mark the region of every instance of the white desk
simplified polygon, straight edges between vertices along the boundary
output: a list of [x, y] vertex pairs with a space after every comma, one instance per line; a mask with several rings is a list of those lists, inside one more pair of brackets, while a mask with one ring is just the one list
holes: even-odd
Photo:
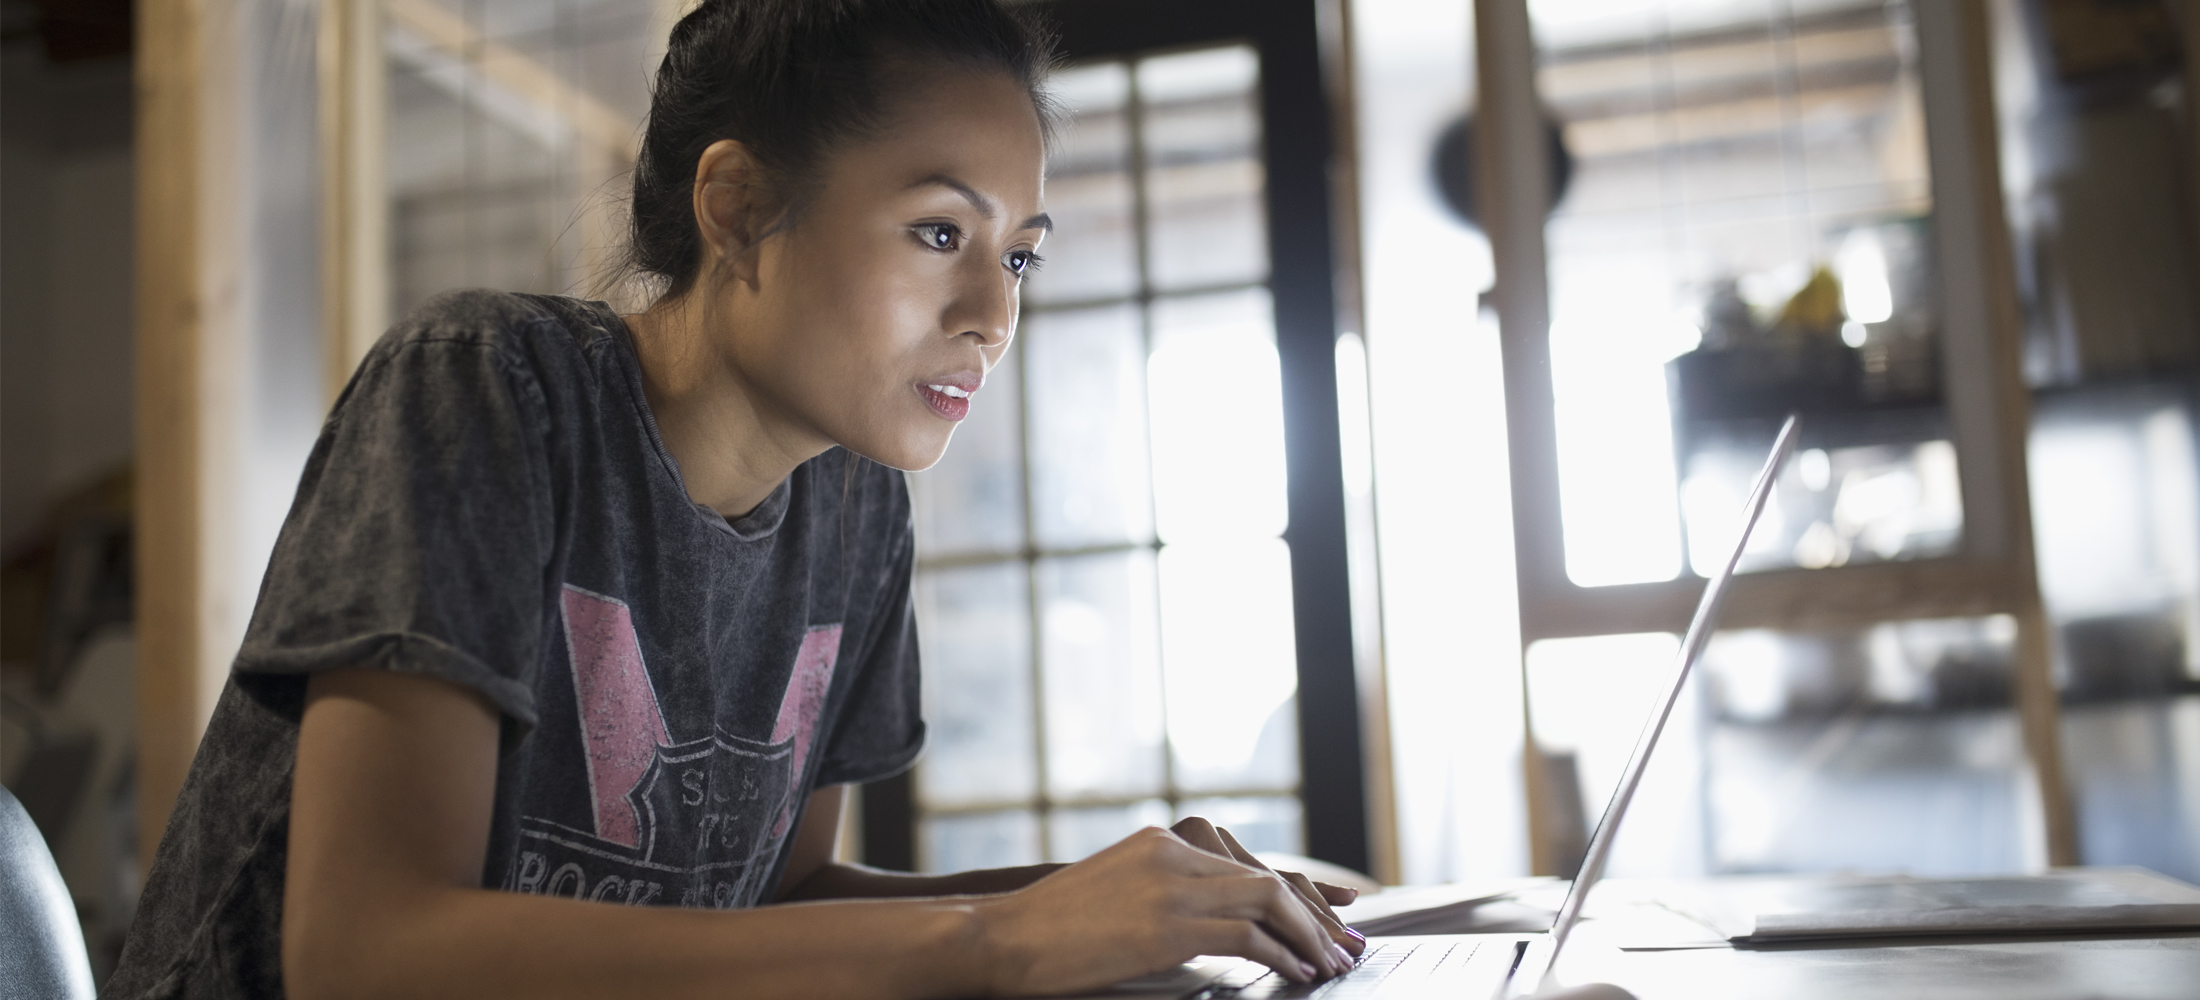
[[1763, 950], [1709, 949], [1625, 952], [1584, 940], [1561, 958], [1561, 978], [1569, 982], [1608, 981], [1627, 988], [1641, 1000], [1724, 1000], [1730, 998], [1921, 1000], [2079, 1000], [2084, 997], [2123, 1000], [2200, 1000], [2200, 931], [2164, 936], [2071, 939], [2064, 937], [1917, 940], [1797, 946]]

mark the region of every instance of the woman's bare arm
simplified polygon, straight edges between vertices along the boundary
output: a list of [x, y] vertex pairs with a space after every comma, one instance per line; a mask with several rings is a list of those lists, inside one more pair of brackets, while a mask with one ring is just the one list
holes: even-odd
[[1060, 992], [1093, 987], [1166, 967], [1197, 954], [1242, 954], [1304, 981], [1333, 975], [1349, 964], [1293, 892], [1274, 878], [1192, 847], [1167, 831], [1150, 830], [1021, 891], [995, 896], [805, 903], [730, 912], [637, 908], [478, 889], [495, 789], [497, 716], [477, 695], [442, 681], [384, 671], [339, 671], [311, 679], [296, 759], [283, 922], [285, 991], [304, 1000], [392, 995], [492, 997], [702, 996], [921, 997]]
[[[1024, 888], [1066, 865], [1043, 864], [936, 875], [921, 875], [877, 869], [834, 861], [848, 786], [827, 786], [811, 794], [775, 899], [780, 902], [829, 899], [882, 898], [1002, 893]], [[1352, 903], [1358, 891], [1313, 881], [1296, 872], [1273, 872], [1228, 833], [1195, 816], [1177, 824], [1172, 831], [1192, 845], [1276, 876], [1295, 888], [1335, 942], [1356, 956], [1365, 950], [1365, 937], [1350, 930], [1332, 907]]]
[[1060, 864], [1044, 864], [937, 875], [922, 875], [878, 869], [835, 861], [834, 857], [848, 786], [827, 786], [812, 793], [791, 848], [788, 866], [782, 877], [776, 900], [782, 902], [830, 899], [910, 897], [1004, 893], [1020, 889], [1065, 866]]

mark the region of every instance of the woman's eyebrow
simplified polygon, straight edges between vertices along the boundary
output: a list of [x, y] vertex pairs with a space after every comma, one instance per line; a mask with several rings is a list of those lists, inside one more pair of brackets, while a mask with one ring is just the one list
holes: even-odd
[[[943, 173], [936, 173], [922, 178], [909, 185], [908, 190], [929, 186], [943, 186], [956, 192], [966, 199], [988, 222], [1000, 217], [999, 205], [990, 198], [977, 190], [953, 177]], [[1050, 234], [1055, 226], [1049, 215], [1043, 212], [1031, 217], [1018, 226], [1018, 230], [1037, 229]]]
[[936, 173], [920, 179], [908, 186], [910, 190], [928, 186], [944, 186], [960, 194], [977, 210], [982, 217], [990, 221], [999, 217], [1000, 213], [999, 207], [992, 199], [968, 185], [946, 174]]

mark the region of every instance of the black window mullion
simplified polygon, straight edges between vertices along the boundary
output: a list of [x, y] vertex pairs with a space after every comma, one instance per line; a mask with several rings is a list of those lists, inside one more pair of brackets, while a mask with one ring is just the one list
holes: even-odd
[[1289, 523], [1284, 538], [1290, 549], [1297, 670], [1301, 788], [1307, 854], [1365, 872], [1369, 863], [1364, 767], [1351, 614], [1346, 512], [1335, 367], [1336, 317], [1329, 179], [1332, 137], [1321, 69], [1317, 5], [1311, 0], [1201, 0], [1055, 0], [1042, 8], [1060, 31], [1066, 56], [1079, 61], [1128, 56], [1150, 50], [1251, 41], [1260, 52], [1262, 147], [1274, 317], [1283, 391]]
[[1264, 153], [1277, 345], [1283, 385], [1289, 522], [1284, 538], [1290, 546], [1297, 656], [1302, 798], [1309, 855], [1363, 872], [1370, 867], [1355, 651], [1352, 632], [1348, 542], [1335, 359], [1337, 331], [1331, 250], [1334, 237], [1329, 202], [1330, 124], [1322, 82], [1314, 3], [1306, 2], [1301, 17], [1274, 26], [1262, 49]]

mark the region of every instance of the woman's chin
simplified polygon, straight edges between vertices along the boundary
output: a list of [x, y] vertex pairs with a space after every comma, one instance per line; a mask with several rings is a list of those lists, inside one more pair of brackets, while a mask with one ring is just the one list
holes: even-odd
[[949, 428], [945, 431], [931, 434], [909, 434], [892, 441], [868, 442], [844, 442], [843, 447], [875, 462], [906, 472], [922, 472], [936, 465], [946, 454], [953, 428]]

